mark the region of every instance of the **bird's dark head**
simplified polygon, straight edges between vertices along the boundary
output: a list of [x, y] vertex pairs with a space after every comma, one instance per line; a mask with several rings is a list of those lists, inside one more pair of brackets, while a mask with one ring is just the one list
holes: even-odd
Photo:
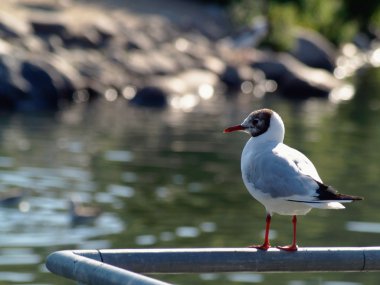
[[254, 111], [239, 125], [233, 126], [225, 129], [223, 133], [227, 133], [235, 131], [243, 131], [249, 133], [252, 137], [256, 137], [259, 136], [264, 133], [269, 129], [271, 123], [271, 119], [274, 113], [272, 110], [268, 109], [262, 109]]

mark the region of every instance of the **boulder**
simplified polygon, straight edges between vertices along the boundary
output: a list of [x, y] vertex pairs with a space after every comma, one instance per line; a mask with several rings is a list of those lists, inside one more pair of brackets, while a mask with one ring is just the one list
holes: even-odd
[[147, 86], [137, 90], [137, 91], [135, 95], [130, 101], [131, 104], [136, 106], [145, 107], [162, 108], [167, 106], [167, 94], [161, 88], [154, 86]]
[[28, 22], [22, 18], [14, 16], [4, 12], [0, 12], [0, 37], [3, 38], [18, 38], [18, 39], [28, 35], [31, 31], [31, 28]]
[[142, 33], [137, 32], [129, 31], [126, 36], [127, 37], [126, 48], [129, 50], [144, 50], [144, 51], [152, 49], [155, 45], [152, 39], [146, 35]]
[[47, 12], [58, 12], [66, 8], [71, 5], [72, 0], [59, 0], [55, 1], [20, 1], [20, 5], [21, 5], [31, 10]]
[[296, 41], [295, 48], [291, 52], [292, 55], [301, 62], [311, 67], [324, 69], [330, 72], [333, 72], [335, 68], [335, 62], [337, 53], [332, 43], [331, 43], [324, 37], [316, 31], [310, 30], [298, 29], [295, 35]]
[[27, 56], [17, 56], [3, 54], [0, 58], [0, 71], [2, 75], [0, 79], [0, 109], [4, 110], [23, 111], [36, 111], [45, 110], [54, 111], [59, 109], [61, 102], [68, 102], [72, 101], [72, 94], [82, 86], [77, 78], [78, 73], [70, 74], [72, 70], [66, 66], [67, 64], [53, 58], [42, 58]]
[[227, 65], [223, 72], [220, 75], [220, 79], [225, 85], [229, 90], [240, 90], [241, 86], [244, 81], [254, 81], [255, 75], [255, 71], [251, 67], [243, 65], [233, 66], [235, 65]]
[[23, 100], [26, 96], [29, 86], [28, 82], [21, 77], [19, 72], [21, 62], [13, 57], [6, 55], [2, 54], [0, 57], [0, 110], [13, 111], [17, 110], [18, 101]]
[[330, 91], [337, 87], [341, 84], [331, 73], [323, 69], [312, 68], [304, 64], [289, 54], [283, 53], [276, 54], [272, 53], [255, 51], [255, 55], [251, 59], [251, 66], [263, 71], [267, 79], [270, 79], [276, 81], [278, 85], [278, 90], [285, 96], [295, 98], [324, 97], [327, 97]]
[[110, 19], [106, 18], [98, 18], [100, 19], [95, 19], [91, 22], [83, 24], [77, 26], [73, 25], [69, 25], [67, 29], [66, 33], [63, 34], [63, 43], [68, 47], [90, 48], [99, 49], [103, 48], [115, 37], [116, 37], [118, 32], [117, 29]]
[[75, 91], [81, 89], [82, 86], [76, 72], [63, 61], [55, 59], [28, 58], [23, 61], [21, 67], [21, 76], [30, 83], [30, 87], [27, 94], [29, 99], [24, 102], [26, 104], [19, 104], [21, 110], [58, 110], [61, 103], [68, 103], [72, 101], [72, 96]]
[[235, 90], [239, 89], [243, 81], [241, 77], [240, 76], [238, 69], [234, 66], [229, 65], [228, 67], [227, 65], [223, 73], [221, 74], [220, 79], [227, 87], [228, 89], [232, 89]]
[[175, 75], [165, 75], [153, 76], [148, 79], [149, 82], [171, 96], [171, 98], [184, 95], [194, 96], [199, 99], [199, 95], [202, 98], [210, 98], [214, 93], [215, 86], [219, 83], [218, 76], [211, 72], [206, 70], [198, 69], [190, 69]]
[[59, 15], [49, 14], [45, 13], [47, 14], [35, 15], [30, 19], [30, 24], [32, 27], [35, 34], [41, 37], [55, 36], [59, 36], [61, 38], [65, 38], [69, 34], [68, 30], [67, 25], [63, 19]]

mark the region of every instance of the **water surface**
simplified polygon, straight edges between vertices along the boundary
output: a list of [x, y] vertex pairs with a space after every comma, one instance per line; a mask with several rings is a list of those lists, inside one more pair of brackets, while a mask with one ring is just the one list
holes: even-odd
[[[311, 99], [303, 102], [288, 101], [273, 93], [261, 100], [245, 95], [230, 99], [219, 93], [185, 112], [171, 108], [163, 111], [131, 108], [122, 98], [112, 102], [100, 100], [89, 105], [79, 104], [56, 115], [2, 115], [0, 122], [0, 193], [23, 193], [22, 202], [16, 207], [1, 206], [0, 251], [0, 284], [72, 284], [66, 280], [48, 273], [43, 264], [47, 255], [55, 250], [98, 248], [165, 248], [188, 247], [243, 247], [262, 241], [265, 218], [264, 208], [249, 195], [241, 181], [240, 170], [240, 153], [248, 137], [244, 133], [222, 134], [225, 127], [238, 123], [255, 108], [270, 107], [280, 113], [286, 124], [286, 142], [304, 152], [316, 165], [324, 181], [344, 193], [365, 196], [364, 201], [348, 205], [345, 211], [314, 210], [305, 217], [299, 217], [299, 246], [378, 246], [380, 228], [380, 215], [377, 210], [380, 197], [380, 126], [379, 70], [366, 73], [357, 79], [357, 92], [352, 100], [338, 105], [322, 100]], [[375, 284], [379, 279], [375, 273], [348, 273], [274, 274], [246, 273], [208, 274], [158, 275], [157, 278], [178, 284], [244, 284], [248, 283], [297, 285], [312, 284]], [[69, 205], [70, 198], [102, 209], [102, 215], [92, 223], [77, 225], [71, 223]], [[291, 242], [291, 218], [277, 215], [273, 217], [272, 244], [281, 245]]]

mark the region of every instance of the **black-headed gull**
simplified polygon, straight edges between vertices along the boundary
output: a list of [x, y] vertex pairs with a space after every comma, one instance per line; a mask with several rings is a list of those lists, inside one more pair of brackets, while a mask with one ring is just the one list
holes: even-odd
[[277, 248], [290, 251], [297, 251], [296, 232], [297, 215], [306, 215], [312, 208], [331, 209], [341, 209], [345, 208], [341, 203], [356, 201], [364, 198], [339, 193], [330, 186], [324, 185], [313, 164], [305, 155], [283, 143], [285, 129], [281, 117], [271, 109], [262, 109], [253, 112], [239, 125], [227, 128], [223, 132], [244, 131], [251, 135], [243, 150], [241, 160], [241, 170], [244, 183], [251, 195], [265, 206], [267, 214], [266, 221], [265, 239], [263, 245], [252, 247], [264, 250], [270, 249], [269, 233], [271, 218], [274, 213], [293, 216], [292, 220], [293, 226], [293, 241], [291, 245]]

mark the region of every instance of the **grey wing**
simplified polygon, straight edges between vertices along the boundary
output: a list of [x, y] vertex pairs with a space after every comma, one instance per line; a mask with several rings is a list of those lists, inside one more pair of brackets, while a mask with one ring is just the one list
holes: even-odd
[[[309, 176], [315, 180], [322, 183], [322, 181], [315, 167], [311, 161], [302, 153], [297, 150], [290, 147], [284, 144], [279, 144], [273, 151], [275, 155], [282, 157], [287, 160], [289, 160], [293, 162], [296, 166], [298, 170], [299, 171], [303, 174]], [[286, 152], [286, 158], [284, 155]]]
[[292, 156], [283, 156], [279, 153], [273, 152], [273, 154], [269, 156], [257, 158], [254, 176], [255, 176], [254, 183], [255, 188], [275, 198], [303, 197], [304, 199], [309, 201], [315, 199], [316, 191], [319, 187], [318, 184], [312, 176], [305, 174], [306, 170], [310, 172], [310, 166], [303, 162], [302, 159], [296, 160], [297, 156], [292, 158]]

